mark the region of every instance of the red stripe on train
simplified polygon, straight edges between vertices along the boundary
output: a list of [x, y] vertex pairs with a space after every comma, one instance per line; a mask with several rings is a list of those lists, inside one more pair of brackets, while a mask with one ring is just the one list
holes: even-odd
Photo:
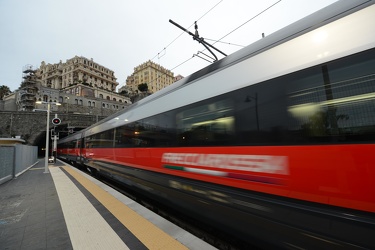
[[[190, 148], [98, 148], [82, 150], [84, 157], [94, 160], [100, 160], [133, 167], [220, 184], [233, 187], [315, 202], [371, 212], [375, 212], [375, 145], [369, 144], [352, 145], [304, 146], [275, 146], [253, 147], [212, 147]], [[166, 164], [203, 170], [223, 171], [231, 174], [225, 176], [218, 176], [193, 172], [179, 171], [163, 167], [166, 163], [161, 160], [167, 153], [170, 159]], [[276, 161], [284, 158], [285, 162], [277, 163], [281, 166], [268, 166], [264, 159], [270, 159], [264, 156], [275, 156]], [[252, 178], [231, 178], [231, 175], [248, 175]], [[233, 161], [221, 162], [226, 154]], [[265, 180], [278, 180], [278, 184], [271, 181], [258, 181]], [[224, 164], [230, 165], [227, 169]], [[235, 157], [237, 156], [250, 156], [248, 157]], [[78, 155], [78, 150], [73, 153]], [[193, 164], [197, 160], [197, 165]]]

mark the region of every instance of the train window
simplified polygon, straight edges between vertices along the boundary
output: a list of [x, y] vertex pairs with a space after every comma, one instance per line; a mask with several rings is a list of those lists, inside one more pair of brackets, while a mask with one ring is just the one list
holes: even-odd
[[141, 121], [136, 122], [126, 126], [121, 127], [126, 129], [124, 130], [126, 131], [119, 129], [118, 133], [121, 139], [121, 141], [125, 141], [126, 142], [132, 147], [147, 147], [154, 146], [153, 133], [153, 129], [142, 121], [141, 119]]
[[288, 123], [288, 117], [285, 108], [285, 87], [283, 79], [275, 79], [262, 83], [253, 85], [235, 92], [230, 97], [235, 101], [236, 117], [236, 144], [241, 145], [258, 145], [283, 144], [285, 140]]
[[233, 102], [229, 99], [224, 99], [220, 100], [212, 100], [208, 103], [193, 104], [190, 108], [185, 109], [176, 114], [176, 120], [179, 145], [218, 145], [227, 144], [232, 140], [234, 133], [234, 113]]
[[272, 145], [295, 144], [308, 144], [362, 142], [375, 140], [375, 80], [375, 48], [318, 66], [313, 67], [260, 83], [226, 94], [227, 98], [234, 100], [236, 119], [236, 145]]
[[[304, 71], [305, 77], [301, 77], [300, 74], [295, 74], [295, 80], [289, 84], [289, 87], [294, 90], [289, 92], [288, 101], [288, 112], [299, 122], [293, 128], [297, 134], [307, 142], [326, 142], [337, 143], [341, 141], [346, 142], [354, 142], [375, 140], [375, 107], [375, 49], [360, 53], [314, 68], [314, 74], [307, 75]], [[320, 74], [315, 74], [318, 69]]]
[[148, 147], [153, 146], [153, 141], [148, 137], [150, 134], [148, 130], [144, 125], [142, 121], [140, 121], [129, 124], [116, 128], [115, 148], [116, 147]]
[[116, 128], [116, 134], [115, 147], [150, 147], [167, 146], [171, 146], [175, 144], [175, 133], [171, 132], [174, 131], [171, 124], [169, 123], [171, 114], [169, 111], [168, 113], [160, 114], [156, 116], [150, 117], [131, 124], [129, 124]]
[[173, 110], [158, 115], [158, 138], [157, 142], [158, 146], [163, 146], [161, 147], [170, 146], [176, 146], [177, 141], [176, 138], [176, 112], [177, 111]]
[[133, 147], [133, 143], [132, 139], [134, 135], [135, 131], [135, 127], [130, 124], [126, 125], [116, 128], [115, 139], [115, 147]]
[[95, 134], [87, 138], [86, 139], [86, 148], [102, 148], [113, 147], [114, 141], [114, 130], [112, 129], [99, 133]]
[[150, 117], [142, 120], [136, 123], [135, 129], [134, 136], [132, 139], [135, 146], [142, 147], [147, 147], [156, 146], [156, 143], [158, 135], [158, 126], [157, 117], [153, 116], [155, 117]]
[[375, 48], [324, 64], [316, 66], [253, 85], [219, 96], [170, 111], [107, 131], [88, 137], [86, 143], [91, 147], [150, 147], [189, 146], [252, 145], [267, 145], [347, 143], [369, 142], [375, 140], [375, 77]]

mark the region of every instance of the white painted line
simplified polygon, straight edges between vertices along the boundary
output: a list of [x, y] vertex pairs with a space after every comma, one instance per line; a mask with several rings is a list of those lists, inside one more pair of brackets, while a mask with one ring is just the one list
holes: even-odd
[[74, 249], [96, 249], [100, 250], [105, 249], [129, 249], [121, 239], [108, 224], [88, 200], [60, 168], [49, 168], [55, 184], [69, 233], [72, 245]]
[[151, 211], [140, 204], [118, 192], [110, 187], [87, 174], [67, 164], [65, 164], [73, 170], [80, 174], [84, 176], [91, 181], [113, 196], [141, 216], [147, 219], [162, 230], [173, 237], [188, 248], [192, 250], [202, 250], [200, 249], [209, 250], [213, 250], [218, 249], [194, 235], [181, 228]]

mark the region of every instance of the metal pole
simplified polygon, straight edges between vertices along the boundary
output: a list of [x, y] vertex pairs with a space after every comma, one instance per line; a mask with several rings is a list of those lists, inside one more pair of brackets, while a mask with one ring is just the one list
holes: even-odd
[[55, 130], [54, 141], [54, 163], [56, 163], [57, 153], [57, 137], [56, 132]]
[[49, 135], [50, 131], [49, 130], [50, 114], [50, 103], [48, 103], [47, 106], [47, 118], [46, 135], [46, 140], [45, 157], [45, 169], [44, 173], [49, 173], [48, 164], [49, 156]]
[[[53, 146], [53, 151], [54, 163], [56, 163], [57, 153], [57, 140], [56, 129], [56, 125], [54, 128]], [[57, 115], [58, 114], [55, 114], [55, 118], [58, 118]]]
[[9, 135], [11, 139], [12, 136], [12, 125], [13, 117], [13, 113], [11, 113], [10, 124], [10, 128]]

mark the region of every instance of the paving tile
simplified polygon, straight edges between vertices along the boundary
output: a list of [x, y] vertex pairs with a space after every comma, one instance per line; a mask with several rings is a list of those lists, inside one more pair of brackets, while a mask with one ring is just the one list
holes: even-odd
[[39, 229], [31, 231], [25, 231], [21, 246], [21, 248], [28, 247], [30, 248], [28, 249], [34, 249], [30, 246], [38, 246], [46, 247], [46, 228], [39, 228]]
[[51, 232], [59, 231], [61, 230], [65, 230], [67, 232], [66, 228], [66, 224], [64, 219], [62, 219], [58, 218], [60, 219], [50, 220], [51, 221], [46, 220], [46, 222], [47, 234]]
[[50, 250], [56, 249], [57, 250], [72, 250], [73, 248], [69, 238], [62, 239], [62, 237], [58, 237], [58, 238], [54, 240], [52, 239], [47, 239], [47, 249]]
[[34, 225], [35, 224], [39, 224], [41, 222], [45, 222], [45, 219], [46, 215], [44, 211], [40, 212], [36, 212], [31, 214], [30, 213], [27, 219], [27, 220], [26, 226]]
[[25, 228], [25, 234], [30, 234], [28, 233], [36, 231], [46, 228], [46, 225], [44, 220], [42, 220], [38, 222], [27, 226]]
[[[27, 171], [15, 179], [0, 185], [0, 249], [65, 249], [72, 249], [68, 232], [66, 226], [57, 194], [51, 174], [45, 174], [43, 169], [37, 169], [45, 165], [43, 159], [29, 171]], [[46, 238], [51, 235], [51, 239]]]
[[18, 229], [12, 229], [6, 228], [8, 229], [4, 229], [0, 238], [0, 243], [1, 249], [16, 249], [20, 247], [24, 236], [24, 231], [21, 227], [21, 229], [17, 228]]

